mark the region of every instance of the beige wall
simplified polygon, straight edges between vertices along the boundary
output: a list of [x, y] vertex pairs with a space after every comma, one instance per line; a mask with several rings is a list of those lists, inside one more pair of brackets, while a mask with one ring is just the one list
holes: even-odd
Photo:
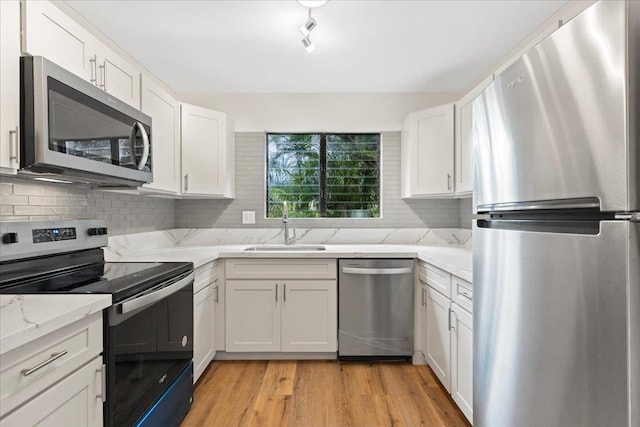
[[234, 123], [234, 131], [240, 132], [384, 132], [401, 130], [403, 119], [409, 112], [454, 101], [461, 94], [451, 93], [397, 93], [375, 94], [203, 94], [178, 94], [181, 101], [225, 112]]

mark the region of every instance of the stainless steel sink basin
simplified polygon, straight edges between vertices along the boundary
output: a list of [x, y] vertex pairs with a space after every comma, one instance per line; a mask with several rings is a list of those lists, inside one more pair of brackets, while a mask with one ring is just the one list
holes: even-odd
[[326, 247], [321, 245], [261, 245], [259, 246], [251, 246], [243, 249], [243, 251], [254, 252], [288, 252], [311, 251], [321, 251], [326, 250]]

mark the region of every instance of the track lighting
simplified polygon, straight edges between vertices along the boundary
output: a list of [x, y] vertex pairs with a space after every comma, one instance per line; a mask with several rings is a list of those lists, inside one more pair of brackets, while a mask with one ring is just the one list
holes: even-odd
[[[300, 29], [300, 31], [304, 37], [308, 37], [311, 31], [317, 26], [317, 22], [311, 17], [309, 12], [309, 17], [307, 21]], [[311, 10], [308, 11], [311, 12]]]
[[315, 46], [307, 35], [301, 40], [305, 48], [308, 53], [310, 53], [314, 51], [315, 50]]

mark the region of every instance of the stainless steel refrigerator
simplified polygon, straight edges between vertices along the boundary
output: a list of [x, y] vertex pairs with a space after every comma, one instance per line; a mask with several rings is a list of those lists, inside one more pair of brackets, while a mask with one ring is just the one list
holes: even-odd
[[559, 426], [640, 426], [640, 1], [599, 1], [552, 34], [503, 72], [474, 102], [474, 208], [477, 215], [474, 225], [474, 427]]

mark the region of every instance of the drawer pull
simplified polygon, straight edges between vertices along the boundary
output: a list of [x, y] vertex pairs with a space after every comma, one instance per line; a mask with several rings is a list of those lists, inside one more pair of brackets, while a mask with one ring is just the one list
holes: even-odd
[[66, 355], [68, 352], [66, 349], [58, 353], [52, 353], [50, 358], [40, 363], [34, 367], [29, 369], [23, 369], [21, 372], [24, 377], [28, 376], [48, 365], [60, 358]]
[[458, 295], [459, 295], [469, 300], [472, 300], [472, 295], [468, 293], [467, 292], [462, 290], [458, 290]]

